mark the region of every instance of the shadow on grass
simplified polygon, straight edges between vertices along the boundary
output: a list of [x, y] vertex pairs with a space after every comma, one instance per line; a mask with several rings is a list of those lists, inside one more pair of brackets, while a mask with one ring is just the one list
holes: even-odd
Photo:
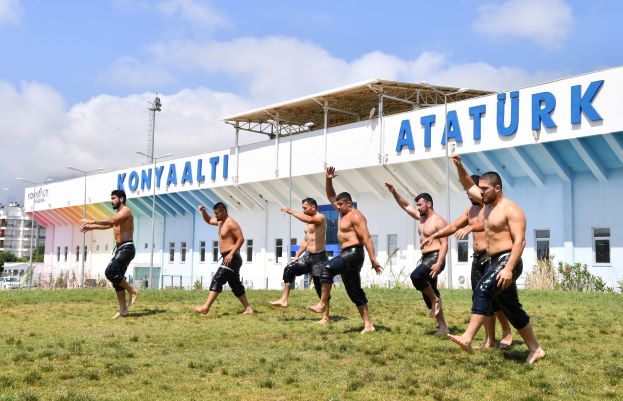
[[518, 363], [525, 364], [527, 358], [529, 353], [525, 350], [512, 349], [514, 348], [513, 346], [513, 348], [504, 350], [502, 351], [502, 355], [505, 360], [512, 361]]
[[[342, 334], [356, 333], [360, 333], [363, 328], [363, 325], [359, 327], [353, 327], [342, 331]], [[391, 328], [387, 326], [375, 324], [374, 327], [375, 325], [376, 332], [392, 332]]]
[[130, 314], [126, 317], [129, 318], [139, 318], [147, 316], [151, 316], [154, 315], [168, 312], [167, 310], [161, 309], [146, 309], [148, 310], [144, 310], [135, 312], [130, 312]]
[[[316, 322], [321, 319], [321, 315], [319, 314], [312, 315], [310, 314], [308, 315], [293, 317], [291, 317], [287, 316], [278, 318], [277, 320], [280, 321], [305, 321]], [[335, 316], [330, 316], [330, 322], [338, 322], [343, 320], [347, 320], [348, 319], [344, 316], [334, 315]]]

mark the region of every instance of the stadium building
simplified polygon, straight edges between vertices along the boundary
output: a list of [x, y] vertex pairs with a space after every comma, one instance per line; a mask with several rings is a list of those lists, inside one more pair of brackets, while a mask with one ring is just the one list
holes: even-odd
[[[431, 192], [436, 212], [454, 220], [469, 204], [453, 165], [448, 168], [448, 153], [459, 153], [471, 174], [495, 170], [503, 177], [504, 193], [523, 208], [527, 217], [527, 244], [523, 255], [525, 275], [539, 258], [553, 257], [554, 262], [582, 263], [614, 288], [623, 277], [623, 215], [618, 208], [623, 194], [623, 66], [501, 93], [380, 80], [374, 80], [336, 89], [226, 117], [223, 122], [231, 126], [232, 148], [87, 177], [86, 210], [91, 218], [101, 219], [114, 214], [109, 202], [111, 189], [124, 188], [134, 214], [137, 254], [127, 274], [151, 288], [192, 287], [198, 280], [206, 288], [218, 265], [217, 228], [206, 224], [197, 210], [199, 203], [210, 207], [219, 200], [228, 205], [230, 215], [241, 224], [246, 241], [241, 250], [244, 262], [241, 274], [247, 287], [281, 289], [281, 275], [289, 254], [302, 239], [303, 223], [279, 211], [283, 204], [299, 210], [301, 198], [314, 197], [328, 220], [328, 251], [337, 252], [336, 230], [337, 214], [327, 203], [324, 188], [324, 166], [334, 165], [339, 175], [334, 182], [337, 192], [348, 191], [367, 218], [380, 262], [387, 262], [383, 275], [375, 276], [367, 260], [361, 278], [369, 285], [387, 286], [405, 280], [420, 257], [416, 223], [399, 208], [383, 184], [391, 181], [410, 200], [419, 192]], [[78, 225], [83, 215], [84, 181], [83, 177], [25, 189], [25, 198], [34, 192], [34, 202], [24, 202], [36, 221], [46, 228], [44, 273], [80, 275], [84, 258], [85, 279], [102, 279], [114, 245], [112, 230], [87, 232], [85, 246]], [[450, 260], [439, 282], [454, 288], [468, 288], [471, 263], [471, 241], [451, 240]], [[262, 136], [266, 140], [243, 146], [238, 144], [241, 135]], [[155, 215], [152, 266], [152, 209]], [[447, 128], [447, 147], [443, 128]]]

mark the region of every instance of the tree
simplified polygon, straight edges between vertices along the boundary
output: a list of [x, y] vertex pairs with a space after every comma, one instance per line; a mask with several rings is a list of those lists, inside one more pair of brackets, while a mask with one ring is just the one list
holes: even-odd
[[1, 261], [5, 263], [12, 262], [16, 262], [18, 261], [17, 257], [13, 254], [8, 252], [0, 252], [0, 261]]

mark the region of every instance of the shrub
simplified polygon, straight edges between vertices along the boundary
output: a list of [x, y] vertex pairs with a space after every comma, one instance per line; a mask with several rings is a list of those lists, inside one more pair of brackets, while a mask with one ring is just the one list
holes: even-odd
[[599, 292], [611, 291], [611, 289], [607, 287], [604, 281], [599, 277], [592, 274], [588, 271], [587, 265], [578, 263], [572, 265], [567, 263], [559, 262], [558, 268], [558, 272], [560, 276], [560, 289], [568, 291]]
[[202, 290], [202, 282], [200, 280], [196, 280], [193, 285], [193, 289], [196, 290]]
[[553, 263], [553, 256], [548, 257], [550, 258], [538, 260], [532, 271], [527, 275], [525, 285], [526, 289], [543, 290], [556, 290], [559, 286], [557, 273]]

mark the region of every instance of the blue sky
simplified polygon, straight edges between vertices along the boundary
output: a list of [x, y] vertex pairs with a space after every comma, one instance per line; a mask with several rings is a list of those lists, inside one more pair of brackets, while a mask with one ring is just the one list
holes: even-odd
[[11, 188], [0, 194], [0, 202], [23, 201], [23, 185], [14, 178], [21, 175], [33, 180], [62, 179], [73, 175], [63, 166], [70, 164], [85, 169], [100, 167], [114, 169], [142, 163], [133, 151], [147, 147], [147, 103], [157, 91], [162, 95], [164, 109], [158, 116], [157, 155], [172, 152], [178, 157], [225, 148], [234, 144], [231, 130], [219, 121], [220, 116], [370, 78], [383, 78], [481, 89], [506, 90], [622, 64], [621, 48], [623, 1], [510, 0], [402, 1], [284, 1], [118, 0], [68, 1], [0, 0], [0, 142], [3, 148], [1, 187]]

